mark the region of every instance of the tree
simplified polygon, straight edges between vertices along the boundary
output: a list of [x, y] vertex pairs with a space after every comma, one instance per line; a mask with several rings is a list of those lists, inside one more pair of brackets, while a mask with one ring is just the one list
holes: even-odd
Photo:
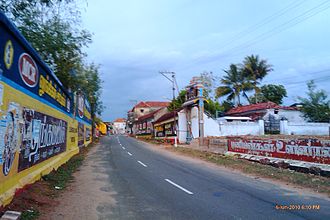
[[303, 113], [305, 118], [313, 122], [330, 122], [330, 100], [327, 99], [327, 95], [325, 91], [323, 90], [316, 90], [316, 85], [315, 85], [313, 80], [312, 80], [307, 83], [308, 90], [307, 94], [307, 98], [298, 97], [298, 99], [302, 102], [302, 106], [301, 110]]
[[[287, 97], [287, 92], [284, 86], [282, 85], [277, 85], [269, 84], [261, 87], [260, 92], [259, 94], [255, 94], [254, 96], [250, 97], [251, 103], [255, 103], [255, 100], [257, 100], [260, 102], [265, 102], [270, 101], [275, 103], [279, 105], [282, 104], [284, 96], [285, 97]], [[257, 95], [258, 97], [255, 96]]]
[[270, 72], [273, 71], [272, 66], [273, 65], [268, 64], [266, 60], [260, 59], [258, 55], [252, 55], [244, 58], [242, 69], [243, 75], [248, 78], [252, 85], [255, 91], [255, 102], [257, 103], [258, 101], [257, 96], [258, 98], [258, 94], [260, 91], [258, 85], [263, 78]]
[[215, 80], [216, 82], [217, 77], [211, 72], [210, 72], [205, 71], [200, 74], [201, 83], [203, 84], [204, 88], [204, 95], [206, 98], [215, 99], [214, 92]]
[[182, 105], [185, 101], [186, 97], [186, 90], [181, 90], [178, 96], [178, 97], [171, 101], [168, 107], [169, 112], [170, 111], [173, 111], [182, 107]]
[[217, 98], [225, 96], [227, 96], [227, 101], [233, 101], [237, 100], [237, 105], [241, 105], [241, 98], [240, 100], [241, 92], [247, 98], [246, 92], [252, 89], [252, 85], [248, 82], [242, 73], [241, 69], [239, 69], [237, 65], [233, 64], [231, 64], [229, 70], [224, 70], [224, 71], [227, 75], [224, 76], [221, 80], [221, 82], [222, 86], [219, 86], [216, 90], [216, 96]]
[[94, 64], [89, 64], [84, 62], [86, 55], [83, 50], [91, 41], [91, 34], [86, 30], [80, 27], [81, 21], [79, 8], [74, 0], [0, 0], [0, 9], [4, 11], [7, 16], [13, 21], [25, 37], [38, 52], [41, 57], [51, 68], [62, 83], [65, 88], [69, 89], [73, 92], [83, 92], [90, 103], [93, 126], [97, 116], [101, 114], [103, 107], [100, 97], [102, 82], [99, 75], [99, 67]]
[[204, 110], [209, 113], [214, 117], [218, 116], [216, 114], [217, 111], [221, 111], [221, 107], [219, 103], [220, 102], [214, 101], [211, 99], [207, 99], [207, 100], [204, 104]]
[[1, 4], [1, 9], [5, 12], [8, 17], [12, 19], [20, 31], [38, 52], [42, 59], [48, 64], [65, 87], [75, 90], [78, 84], [73, 75], [72, 77], [72, 72], [78, 69], [83, 63], [83, 58], [87, 55], [83, 53], [82, 48], [91, 42], [91, 34], [86, 30], [78, 28], [80, 23], [80, 14], [74, 0], [0, 0]]

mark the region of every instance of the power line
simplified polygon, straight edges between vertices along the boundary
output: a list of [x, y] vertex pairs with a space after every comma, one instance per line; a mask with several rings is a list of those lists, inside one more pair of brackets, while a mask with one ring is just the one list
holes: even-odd
[[288, 29], [324, 11], [329, 8], [330, 8], [330, 4], [329, 6], [330, 1], [325, 1], [310, 9], [291, 19], [277, 26], [271, 30], [259, 35], [253, 39], [241, 45], [239, 45], [230, 49], [230, 50], [226, 51], [227, 53], [234, 50], [241, 50], [249, 47], [267, 39]]
[[[274, 79], [275, 80], [270, 80], [263, 83], [273, 83], [271, 82], [282, 83], [280, 82], [288, 84], [288, 81], [292, 79], [297, 79], [297, 76], [291, 76], [289, 77], [284, 77], [283, 79], [283, 77], [278, 80]], [[299, 75], [309, 75], [321, 73], [326, 72], [330, 72], [330, 69], [325, 69], [323, 70], [316, 71], [314, 72], [302, 73]], [[323, 77], [325, 76], [320, 76]]]
[[[233, 51], [237, 53], [235, 53], [230, 54], [233, 55], [231, 56], [236, 55], [243, 51], [242, 50], [252, 46], [253, 45], [265, 40], [294, 26], [316, 15], [329, 8], [330, 6], [328, 4], [330, 1], [325, 1], [321, 3], [312, 8], [307, 10], [295, 17], [277, 26], [271, 30], [265, 32], [250, 40], [235, 47], [233, 47], [225, 51], [220, 54], [213, 56], [213, 60], [221, 57], [225, 57]], [[201, 57], [196, 59], [197, 62], [203, 62]], [[207, 61], [205, 62], [209, 62], [211, 61]]]
[[[325, 1], [319, 5], [305, 12], [282, 24], [277, 26], [272, 30], [264, 33], [258, 36], [254, 39], [249, 42], [245, 43], [245, 45], [238, 46], [231, 49], [231, 50], [235, 50], [240, 49], [244, 49], [249, 47], [255, 44], [265, 40], [290, 28], [296, 25], [301, 23], [306, 20], [324, 11], [329, 8], [330, 8], [329, 4], [322, 7], [325, 3], [330, 3], [329, 1]], [[313, 11], [316, 10], [315, 12]]]
[[269, 23], [280, 17], [284, 15], [288, 12], [298, 7], [302, 4], [306, 2], [307, 1], [297, 1], [293, 2], [284, 8], [278, 11], [270, 16], [255, 24], [251, 26], [250, 26], [244, 30], [240, 31], [239, 33], [235, 35], [228, 41], [223, 43], [225, 46], [226, 47], [234, 42], [247, 36]]

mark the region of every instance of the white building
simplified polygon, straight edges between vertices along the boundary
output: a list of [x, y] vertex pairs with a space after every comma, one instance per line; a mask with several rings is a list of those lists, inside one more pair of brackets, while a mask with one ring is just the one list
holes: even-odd
[[113, 123], [113, 129], [115, 134], [124, 134], [126, 129], [126, 119], [122, 118], [117, 118]]

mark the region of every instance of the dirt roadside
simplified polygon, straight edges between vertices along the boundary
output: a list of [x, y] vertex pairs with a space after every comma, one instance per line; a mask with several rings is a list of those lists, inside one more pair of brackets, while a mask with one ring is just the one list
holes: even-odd
[[99, 149], [100, 145], [95, 145], [88, 153], [82, 165], [76, 173], [74, 173], [74, 180], [57, 199], [54, 201], [57, 205], [47, 210], [43, 210], [39, 218], [40, 220], [61, 219], [69, 220], [76, 219], [100, 219], [98, 207], [106, 205], [113, 205], [116, 203], [112, 196], [111, 187], [107, 181], [108, 177], [102, 165]]

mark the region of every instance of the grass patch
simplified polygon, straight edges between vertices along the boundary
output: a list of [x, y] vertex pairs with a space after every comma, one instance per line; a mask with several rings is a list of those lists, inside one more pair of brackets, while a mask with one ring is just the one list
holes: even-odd
[[252, 174], [256, 176], [261, 177], [277, 180], [283, 181], [289, 183], [299, 186], [309, 188], [316, 192], [325, 193], [330, 197], [330, 179], [326, 177], [318, 176], [313, 174], [309, 174], [297, 172], [287, 169], [278, 168], [268, 165], [261, 164], [256, 162], [250, 161], [244, 159], [240, 159], [234, 156], [229, 156], [193, 149], [182, 147], [175, 147], [168, 149], [170, 150], [185, 155], [197, 158], [214, 163], [218, 165], [231, 168], [236, 169], [248, 174]]
[[21, 214], [20, 219], [23, 220], [34, 220], [38, 218], [40, 214], [41, 213], [37, 210], [25, 210], [27, 211], [23, 211]]
[[54, 171], [49, 174], [44, 176], [43, 179], [49, 183], [51, 187], [58, 187], [58, 189], [62, 189], [66, 187], [69, 181], [70, 182], [73, 178], [73, 174], [81, 165], [84, 159], [84, 155], [78, 154], [73, 157], [65, 164], [60, 167], [59, 167], [57, 171]]

